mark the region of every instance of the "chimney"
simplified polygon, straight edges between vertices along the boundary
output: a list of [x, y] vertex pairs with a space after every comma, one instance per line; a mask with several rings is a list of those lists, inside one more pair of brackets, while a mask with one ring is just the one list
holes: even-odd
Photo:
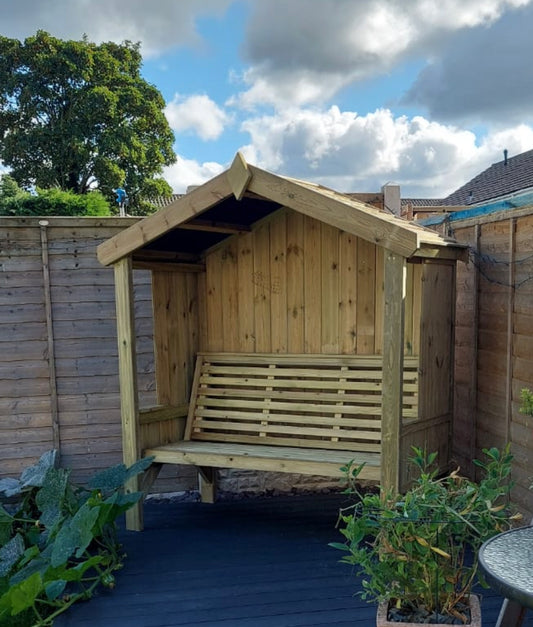
[[400, 216], [401, 212], [401, 208], [400, 185], [392, 183], [388, 183], [383, 186], [381, 190], [383, 194], [384, 206], [385, 210], [388, 211], [397, 216]]
[[507, 166], [508, 162], [508, 150], [506, 149], [503, 150], [504, 158], [504, 166]]

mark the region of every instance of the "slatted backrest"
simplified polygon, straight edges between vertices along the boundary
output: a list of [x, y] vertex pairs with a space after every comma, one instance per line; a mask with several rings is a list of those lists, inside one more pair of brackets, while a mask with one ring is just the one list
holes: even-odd
[[[185, 439], [253, 444], [257, 443], [273, 445], [379, 452], [381, 446], [382, 356], [302, 355], [204, 353], [198, 354]], [[417, 417], [418, 363], [417, 358], [406, 358], [404, 366], [404, 417]]]

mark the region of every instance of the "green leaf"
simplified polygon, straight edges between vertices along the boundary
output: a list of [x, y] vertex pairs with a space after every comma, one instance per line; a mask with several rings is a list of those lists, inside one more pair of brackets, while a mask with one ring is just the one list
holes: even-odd
[[6, 511], [2, 505], [0, 505], [0, 546], [3, 546], [11, 537], [11, 532], [13, 524], [13, 517]]
[[43, 454], [35, 465], [29, 467], [24, 470], [20, 478], [22, 487], [26, 487], [30, 486], [35, 487], [42, 487], [46, 474], [50, 468], [53, 468], [56, 462], [57, 451], [52, 450]]
[[123, 486], [127, 476], [127, 467], [123, 464], [119, 464], [101, 471], [95, 475], [89, 480], [88, 484], [91, 489], [101, 490], [105, 492], [115, 490]]
[[152, 456], [150, 457], [146, 457], [141, 459], [137, 461], [128, 468], [126, 474], [126, 480], [127, 480], [147, 470], [150, 466], [155, 458]]
[[46, 584], [44, 587], [47, 598], [52, 601], [56, 599], [62, 594], [66, 586], [67, 581], [63, 580], [56, 580]]
[[40, 522], [48, 529], [52, 529], [58, 523], [62, 516], [61, 509], [67, 488], [68, 484], [69, 472], [63, 469], [50, 468], [45, 475], [42, 486], [36, 495], [36, 503], [41, 511]]
[[33, 575], [18, 584], [12, 585], [9, 589], [0, 599], [0, 607], [8, 608], [11, 615], [16, 615], [32, 607], [36, 599], [42, 590], [42, 581], [40, 573], [34, 573]]
[[6, 543], [0, 550], [0, 577], [7, 576], [15, 563], [21, 558], [24, 553], [24, 542], [22, 537], [20, 534], [16, 534], [13, 538]]
[[0, 493], [3, 493], [6, 498], [8, 498], [20, 494], [21, 490], [21, 482], [17, 479], [8, 477], [0, 480]]
[[85, 503], [81, 507], [72, 518], [63, 525], [56, 536], [51, 556], [51, 563], [54, 568], [64, 563], [76, 552], [76, 556], [80, 557], [94, 538], [92, 530], [98, 516], [98, 510]]

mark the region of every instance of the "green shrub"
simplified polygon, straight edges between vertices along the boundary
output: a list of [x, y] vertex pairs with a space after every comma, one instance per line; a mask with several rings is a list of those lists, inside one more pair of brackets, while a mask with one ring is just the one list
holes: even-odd
[[360, 494], [354, 481], [360, 472], [361, 466], [345, 468], [356, 503], [340, 512], [340, 531], [346, 542], [332, 544], [346, 553], [342, 561], [353, 565], [356, 573], [364, 578], [362, 597], [371, 602], [389, 601], [395, 607], [410, 611], [423, 607], [428, 612], [457, 616], [462, 603], [467, 599], [478, 576], [477, 551], [483, 542], [500, 532], [507, 530], [519, 516], [511, 513], [507, 506], [507, 498], [511, 487], [510, 476], [512, 457], [507, 446], [502, 452], [494, 448], [484, 450], [487, 460], [473, 462], [482, 468], [484, 475], [480, 482], [471, 481], [455, 471], [443, 477], [438, 476], [434, 464], [436, 453], [428, 454], [416, 447], [412, 461], [419, 472], [419, 477], [410, 489], [403, 494], [379, 493]]
[[121, 567], [122, 556], [117, 539], [116, 518], [140, 500], [142, 493], [126, 493], [123, 488], [126, 482], [147, 468], [153, 460], [146, 458], [127, 468], [122, 463], [97, 474], [90, 480], [87, 488], [76, 486], [69, 480], [70, 471], [55, 466], [55, 451], [43, 455], [37, 463], [24, 471], [19, 479], [2, 479], [0, 483], [0, 627], [44, 627], [53, 623], [53, 619], [77, 601], [90, 598], [97, 585], [114, 587], [114, 572]]
[[8, 197], [0, 198], [0, 214], [8, 216], [101, 216], [110, 215], [110, 205], [100, 192], [94, 191], [84, 195], [58, 189], [50, 189], [48, 190], [39, 190], [37, 195], [26, 193], [12, 198]]

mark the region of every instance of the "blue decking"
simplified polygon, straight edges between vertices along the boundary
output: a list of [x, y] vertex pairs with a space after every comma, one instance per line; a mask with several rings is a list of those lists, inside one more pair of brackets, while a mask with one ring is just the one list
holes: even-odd
[[[340, 552], [329, 547], [328, 542], [341, 540], [335, 528], [337, 512], [345, 497], [341, 495], [308, 495], [225, 501], [210, 505], [193, 502], [150, 502], [145, 508], [145, 532], [122, 532], [121, 537], [127, 556], [123, 569], [116, 574], [117, 584], [113, 591], [103, 590], [91, 601], [77, 605], [55, 622], [55, 627], [166, 627], [183, 626], [222, 627], [278, 627], [301, 626], [372, 627], [375, 623], [375, 607], [364, 602], [355, 594], [360, 587], [349, 566], [339, 563]], [[484, 589], [482, 602], [484, 627], [492, 627], [495, 623], [502, 599]], [[533, 620], [530, 616], [525, 625], [533, 627]]]

